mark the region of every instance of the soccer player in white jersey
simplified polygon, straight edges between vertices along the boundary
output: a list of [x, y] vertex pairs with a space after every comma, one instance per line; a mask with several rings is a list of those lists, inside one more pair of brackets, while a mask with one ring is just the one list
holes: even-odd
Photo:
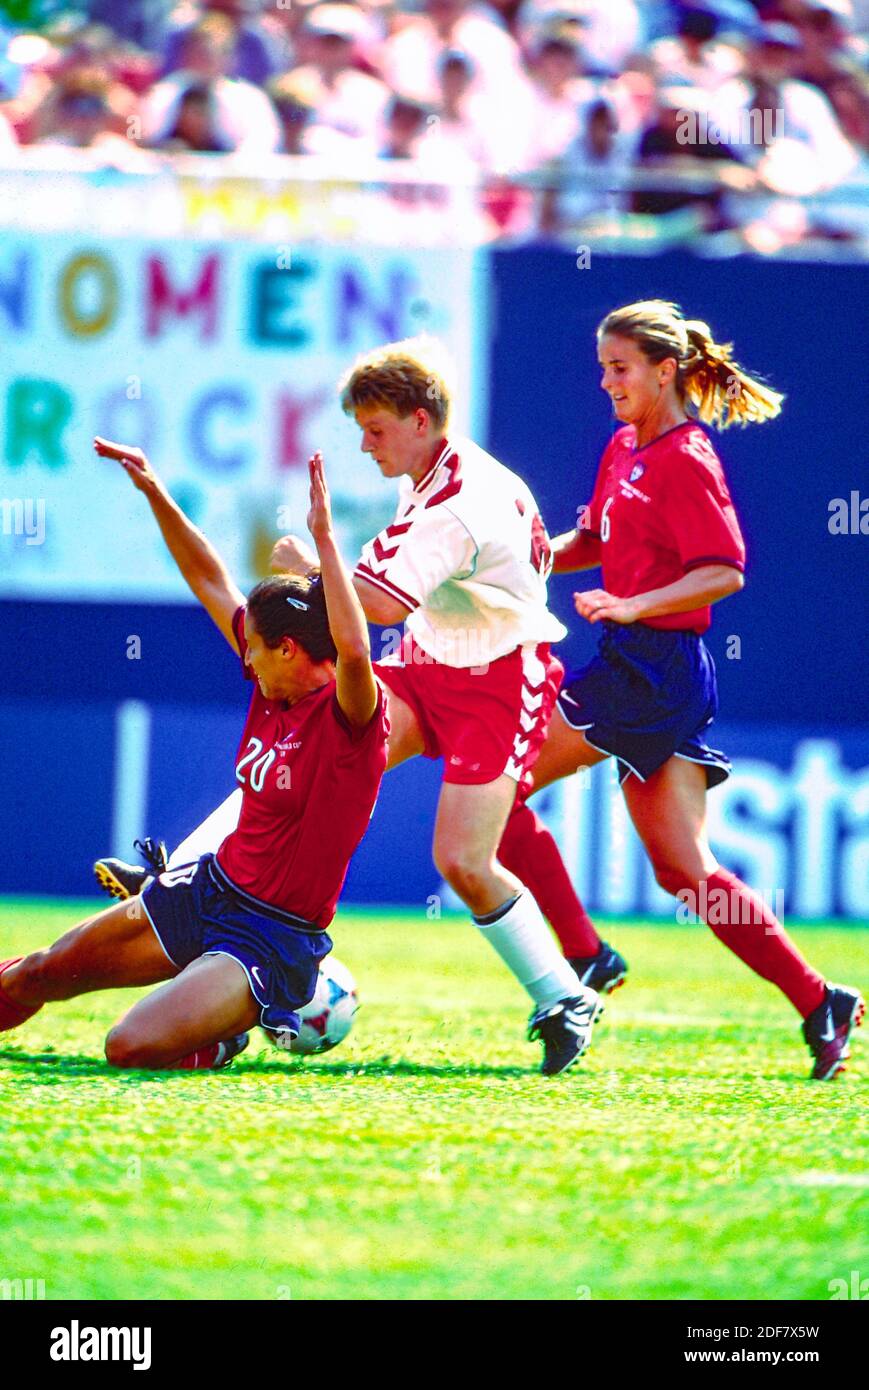
[[[400, 649], [375, 666], [388, 694], [390, 768], [416, 755], [445, 759], [432, 853], [438, 870], [470, 910], [475, 924], [535, 1001], [528, 1035], [543, 1041], [543, 1074], [552, 1075], [569, 1067], [585, 1051], [601, 1006], [597, 993], [584, 987], [559, 951], [534, 898], [498, 860], [497, 849], [520, 785], [528, 776], [546, 733], [563, 671], [549, 647], [566, 633], [546, 605], [546, 583], [551, 563], [549, 542], [532, 493], [519, 477], [473, 443], [448, 433], [449, 389], [437, 362], [437, 346], [418, 339], [382, 347], [358, 359], [340, 386], [342, 405], [362, 430], [361, 451], [373, 457], [384, 477], [401, 480], [396, 519], [365, 547], [354, 574], [355, 587], [369, 621], [383, 625], [406, 624]], [[173, 856], [173, 863], [213, 847], [234, 827], [237, 799], [230, 798]], [[292, 537], [275, 547], [282, 568], [302, 570], [316, 566], [316, 557]], [[127, 888], [126, 866], [105, 859], [94, 866], [103, 885], [117, 892]]]

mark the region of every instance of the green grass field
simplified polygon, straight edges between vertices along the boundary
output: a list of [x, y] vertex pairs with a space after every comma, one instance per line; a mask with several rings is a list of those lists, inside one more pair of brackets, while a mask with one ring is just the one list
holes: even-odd
[[[111, 1073], [102, 1058], [102, 1037], [135, 992], [93, 995], [51, 1007], [0, 1040], [0, 1278], [44, 1279], [48, 1299], [795, 1299], [825, 1300], [830, 1280], [867, 1270], [866, 1083], [869, 1038], [858, 1033], [850, 1071], [831, 1085], [808, 1084], [809, 1057], [788, 1004], [726, 953], [705, 929], [609, 923], [606, 934], [630, 957], [631, 982], [611, 999], [590, 1054], [571, 1074], [548, 1081], [538, 1076], [539, 1048], [524, 1042], [525, 1003], [508, 975], [465, 921], [348, 911], [335, 926], [336, 953], [356, 972], [364, 1006], [345, 1045], [320, 1059], [292, 1059], [271, 1049], [257, 1032], [248, 1052], [225, 1074]], [[22, 952], [56, 936], [93, 904], [0, 903], [0, 953]], [[869, 932], [818, 925], [794, 933], [814, 961], [833, 979], [869, 984]]]

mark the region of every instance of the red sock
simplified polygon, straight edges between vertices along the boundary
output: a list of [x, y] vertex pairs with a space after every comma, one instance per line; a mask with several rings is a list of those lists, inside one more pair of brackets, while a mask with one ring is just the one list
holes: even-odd
[[208, 1069], [212, 1068], [217, 1058], [221, 1044], [218, 1042], [192, 1052], [173, 1065], [172, 1069]]
[[0, 1032], [8, 1030], [21, 1025], [36, 1013], [43, 1005], [38, 1005], [31, 1007], [17, 1004], [6, 995], [2, 988], [2, 974], [5, 969], [18, 963], [24, 957], [8, 958], [0, 963]]
[[777, 985], [805, 1019], [825, 998], [825, 981], [807, 962], [763, 899], [729, 871], [720, 868], [706, 880], [699, 885], [698, 911], [718, 938], [747, 965], [763, 978]]
[[518, 877], [530, 891], [555, 932], [566, 957], [589, 957], [597, 954], [601, 941], [574, 889], [553, 836], [538, 817], [524, 802], [515, 806], [508, 820], [497, 854], [499, 862]]

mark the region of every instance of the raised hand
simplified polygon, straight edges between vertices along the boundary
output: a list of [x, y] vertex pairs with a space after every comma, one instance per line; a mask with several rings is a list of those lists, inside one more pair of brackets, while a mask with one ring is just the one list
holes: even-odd
[[330, 496], [325, 475], [325, 466], [321, 452], [317, 451], [309, 460], [310, 494], [310, 508], [307, 519], [308, 528], [315, 542], [330, 539], [333, 534], [333, 527]]
[[135, 487], [146, 494], [152, 494], [161, 489], [162, 485], [144, 453], [140, 448], [120, 445], [98, 436], [94, 438], [94, 449], [99, 456], [118, 461], [130, 477]]

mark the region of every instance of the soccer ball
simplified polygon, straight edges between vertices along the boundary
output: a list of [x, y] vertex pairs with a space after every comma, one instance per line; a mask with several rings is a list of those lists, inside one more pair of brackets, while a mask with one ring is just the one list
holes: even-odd
[[309, 1055], [328, 1051], [338, 1045], [348, 1034], [359, 1006], [356, 982], [349, 969], [331, 954], [320, 966], [316, 992], [311, 1001], [298, 1011], [301, 1018], [299, 1036], [291, 1041], [289, 1049], [292, 1053]]

